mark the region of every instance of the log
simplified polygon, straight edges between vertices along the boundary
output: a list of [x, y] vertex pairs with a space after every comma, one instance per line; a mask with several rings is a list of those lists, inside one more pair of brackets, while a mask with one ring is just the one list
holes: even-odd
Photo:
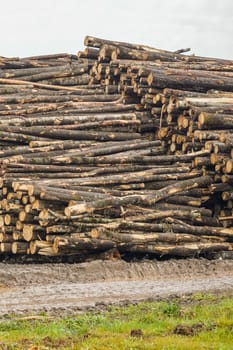
[[84, 45], [96, 48], [100, 48], [104, 45], [121, 46], [142, 50], [154, 50], [150, 46], [135, 44], [125, 42], [106, 40], [107, 39], [102, 39], [95, 37], [87, 35], [84, 40]]
[[0, 242], [7, 243], [12, 243], [14, 240], [12, 235], [4, 233], [0, 233]]
[[91, 132], [75, 130], [68, 130], [60, 129], [52, 128], [54, 129], [41, 127], [40, 126], [23, 128], [24, 127], [12, 127], [7, 129], [16, 132], [8, 132], [2, 131], [4, 126], [0, 126], [0, 137], [9, 140], [13, 140], [13, 135], [16, 135], [14, 141], [21, 142], [25, 141], [29, 142], [39, 136], [41, 138], [47, 138], [65, 140], [71, 139], [74, 140], [90, 140], [109, 141], [113, 140], [120, 141], [140, 138], [140, 134], [136, 133], [127, 133], [115, 132], [110, 133], [102, 131], [100, 132]]
[[177, 193], [190, 189], [196, 188], [200, 186], [207, 186], [212, 183], [212, 179], [208, 176], [204, 176], [202, 177], [185, 180], [181, 182], [177, 182], [177, 184], [168, 186], [160, 190], [158, 190], [156, 194], [152, 196], [146, 195], [142, 196], [138, 195], [126, 196], [122, 198], [117, 198], [115, 197], [104, 200], [100, 200], [92, 203], [83, 203], [75, 205], [70, 207], [66, 207], [64, 212], [67, 217], [69, 217], [83, 213], [89, 213], [101, 209], [108, 207], [118, 207], [123, 206], [127, 204], [138, 204], [151, 205], [161, 200], [169, 197]]
[[63, 250], [67, 250], [67, 248], [71, 251], [78, 251], [87, 249], [93, 251], [103, 251], [111, 249], [115, 247], [115, 243], [113, 241], [109, 240], [99, 240], [87, 238], [75, 238], [77, 239], [66, 236], [62, 236], [64, 237], [57, 237], [54, 241], [53, 248], [55, 253], [61, 252]]
[[1, 253], [12, 253], [12, 243], [0, 243], [0, 249]]
[[227, 128], [229, 129], [233, 127], [233, 115], [225, 114], [221, 114], [207, 113], [201, 112], [198, 119], [199, 125], [199, 127], [202, 128], [214, 129], [220, 125], [221, 125], [221, 128]]
[[201, 240], [201, 239], [196, 236], [190, 235], [191, 234], [167, 233], [160, 232], [158, 233], [145, 233], [142, 231], [140, 232], [136, 231], [135, 233], [115, 232], [106, 232], [104, 236], [107, 238], [110, 238], [115, 241], [118, 242], [121, 247], [125, 244], [127, 243], [136, 244], [142, 244], [160, 242], [166, 242], [171, 243], [173, 244], [183, 242], [181, 243], [190, 242], [197, 242]]
[[13, 242], [11, 248], [13, 254], [27, 254], [28, 252], [29, 247], [29, 243], [27, 242]]
[[30, 242], [29, 246], [30, 254], [34, 255], [34, 254], [38, 253], [36, 254], [51, 256], [56, 256], [56, 255], [53, 250], [53, 246], [51, 242], [44, 241], [42, 240], [34, 240]]
[[156, 244], [130, 245], [129, 247], [123, 246], [120, 250], [120, 252], [128, 252], [150, 254], [154, 254], [160, 257], [166, 256], [167, 255], [171, 256], [192, 257], [196, 256], [197, 257], [205, 253], [215, 252], [223, 250], [232, 250], [232, 245], [229, 243], [188, 243], [180, 245], [160, 245]]

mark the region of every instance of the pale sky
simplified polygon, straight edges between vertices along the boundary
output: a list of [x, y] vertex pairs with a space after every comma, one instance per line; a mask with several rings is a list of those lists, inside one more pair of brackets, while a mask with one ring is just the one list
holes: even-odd
[[74, 53], [83, 48], [83, 41], [86, 34], [109, 39], [145, 44], [163, 49], [174, 50], [182, 48], [191, 47], [194, 54], [199, 55], [233, 59], [233, 0], [227, 0], [94, 0], [0, 0], [0, 56], [25, 56], [63, 52]]

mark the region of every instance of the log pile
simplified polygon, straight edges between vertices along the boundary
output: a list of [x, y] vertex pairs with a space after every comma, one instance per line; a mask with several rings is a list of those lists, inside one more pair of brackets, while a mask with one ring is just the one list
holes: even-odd
[[86, 50], [75, 55], [63, 54], [22, 58], [0, 58], [0, 147], [1, 181], [0, 251], [5, 254], [22, 254], [56, 256], [76, 256], [83, 259], [105, 253], [111, 256], [124, 256], [137, 254], [157, 256], [194, 256], [233, 248], [233, 186], [232, 137], [233, 93], [233, 61], [184, 55], [186, 48], [175, 53], [139, 45], [109, 41], [91, 37], [85, 37]]

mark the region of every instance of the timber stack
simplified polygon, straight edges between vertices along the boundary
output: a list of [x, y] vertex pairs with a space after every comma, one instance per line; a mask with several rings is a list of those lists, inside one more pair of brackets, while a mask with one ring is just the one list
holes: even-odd
[[197, 256], [214, 252], [233, 249], [233, 132], [233, 61], [185, 55], [186, 49], [170, 52], [145, 46], [85, 37], [85, 50], [77, 55], [61, 54], [23, 58], [0, 58], [0, 143], [1, 185], [0, 247], [2, 254], [23, 254], [55, 256], [74, 256], [82, 259], [99, 257], [105, 254], [110, 256], [149, 255], [157, 257], [168, 256]]

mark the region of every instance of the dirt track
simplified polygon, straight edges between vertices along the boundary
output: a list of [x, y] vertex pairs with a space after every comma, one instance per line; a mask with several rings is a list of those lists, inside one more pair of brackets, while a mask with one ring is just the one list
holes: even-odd
[[207, 292], [226, 291], [233, 294], [233, 260], [221, 260], [189, 259], [187, 260], [171, 260], [162, 262], [152, 261], [145, 261], [133, 263], [127, 263], [123, 261], [97, 261], [79, 264], [10, 264], [0, 263], [0, 314], [30, 312], [36, 312], [42, 310], [60, 312], [67, 312], [71, 310], [80, 310], [102, 308], [109, 304], [126, 304], [134, 301], [163, 298], [176, 295], [183, 295], [200, 291]]

